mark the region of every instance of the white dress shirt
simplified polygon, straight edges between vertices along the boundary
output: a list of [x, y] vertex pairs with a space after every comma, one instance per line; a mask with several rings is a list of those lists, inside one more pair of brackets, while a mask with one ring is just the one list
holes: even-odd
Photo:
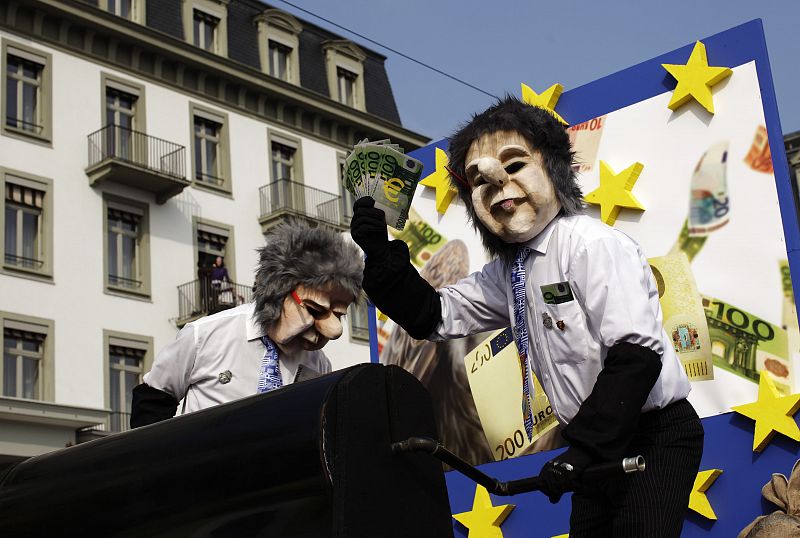
[[[202, 318], [188, 324], [179, 332], [175, 340], [159, 352], [150, 371], [144, 377], [144, 382], [151, 387], [167, 392], [179, 400], [183, 399], [182, 413], [191, 412], [256, 394], [265, 347], [260, 338], [265, 334], [253, 319], [254, 303], [249, 303]], [[303, 351], [294, 356], [288, 356], [279, 351], [279, 363], [283, 384], [287, 385], [295, 381], [300, 366], [320, 375], [331, 372], [331, 363], [321, 350], [307, 352]], [[230, 372], [229, 381], [224, 384], [225, 372]]]
[[[625, 234], [585, 215], [557, 217], [539, 234], [525, 244], [533, 250], [526, 260], [526, 319], [529, 336], [529, 362], [547, 394], [558, 420], [565, 425], [575, 416], [582, 402], [588, 397], [603, 366], [608, 349], [617, 343], [626, 342], [652, 349], [662, 358], [662, 370], [641, 411], [657, 409], [686, 397], [690, 390], [690, 383], [662, 324], [662, 314], [656, 285], [649, 265], [638, 244]], [[478, 272], [439, 290], [442, 301], [442, 321], [429, 339], [449, 339], [514, 325], [513, 298], [509, 265], [495, 259]], [[546, 304], [541, 286], [568, 282], [574, 299], [558, 304]], [[544, 313], [551, 319], [550, 329], [543, 322]], [[564, 330], [558, 328], [557, 321], [563, 321]]]

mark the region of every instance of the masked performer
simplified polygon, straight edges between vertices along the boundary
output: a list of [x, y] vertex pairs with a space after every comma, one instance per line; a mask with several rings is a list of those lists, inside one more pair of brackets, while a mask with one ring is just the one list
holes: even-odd
[[151, 371], [144, 375], [144, 383], [134, 388], [131, 421], [132, 428], [173, 417], [182, 399], [181, 413], [187, 413], [277, 388], [283, 385], [331, 372], [331, 363], [321, 350], [329, 340], [337, 339], [342, 333], [342, 317], [360, 294], [363, 269], [362, 257], [357, 247], [332, 230], [322, 227], [313, 228], [300, 222], [279, 224], [266, 235], [266, 247], [259, 249], [260, 259], [256, 274], [253, 302], [223, 311], [187, 324], [178, 334], [176, 340], [161, 350], [155, 360]]
[[[520, 355], [524, 386], [520, 404], [529, 439], [533, 433], [530, 408], [531, 374], [535, 373], [547, 394], [569, 448], [544, 465], [540, 473], [546, 485], [544, 491], [553, 503], [573, 489], [570, 538], [606, 536], [678, 536], [702, 454], [703, 432], [698, 416], [686, 399], [691, 386], [664, 328], [656, 285], [648, 263], [638, 244], [626, 235], [582, 213], [582, 196], [572, 168], [574, 156], [565, 129], [546, 111], [508, 97], [476, 116], [449, 139], [451, 178], [492, 260], [479, 272], [436, 290], [420, 277], [409, 261], [409, 252], [403, 241], [388, 241], [383, 213], [366, 197], [355, 202], [351, 234], [366, 253], [364, 289], [376, 305], [416, 339], [441, 340], [512, 326]], [[580, 481], [581, 473], [590, 465], [642, 454], [647, 462], [646, 472], [590, 483]]]

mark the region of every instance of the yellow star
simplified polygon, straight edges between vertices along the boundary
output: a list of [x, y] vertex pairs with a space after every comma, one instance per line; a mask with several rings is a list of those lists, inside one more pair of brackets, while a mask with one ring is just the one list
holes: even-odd
[[692, 490], [690, 495], [688, 508], [709, 519], [715, 520], [718, 519], [709, 502], [705, 493], [719, 476], [723, 471], [719, 469], [710, 469], [712, 470], [702, 471], [697, 474]]
[[732, 74], [732, 69], [724, 67], [710, 67], [708, 63], [705, 46], [702, 42], [697, 41], [689, 58], [685, 65], [675, 64], [661, 64], [678, 82], [668, 106], [673, 111], [694, 97], [709, 113], [714, 114], [714, 109], [711, 88], [718, 83]]
[[435, 188], [436, 192], [436, 209], [438, 213], [444, 214], [452, 200], [457, 195], [457, 191], [451, 184], [449, 178], [449, 174], [445, 168], [449, 162], [447, 155], [441, 148], [435, 148], [435, 171], [420, 181], [420, 185]]
[[546, 110], [552, 114], [558, 121], [564, 125], [569, 125], [559, 114], [555, 112], [555, 107], [559, 98], [564, 88], [562, 84], [555, 84], [540, 94], [538, 94], [523, 82], [521, 85], [522, 91], [522, 101], [533, 106], [537, 106]]
[[794, 394], [780, 397], [771, 378], [765, 371], [761, 371], [757, 401], [749, 404], [732, 407], [734, 411], [755, 420], [755, 430], [753, 446], [753, 451], [761, 452], [771, 440], [776, 432], [781, 433], [796, 441], [800, 441], [800, 431], [793, 417], [800, 407], [800, 394]]
[[637, 162], [616, 175], [606, 162], [600, 160], [600, 186], [588, 194], [584, 198], [587, 203], [601, 206], [601, 220], [612, 227], [622, 207], [645, 211], [644, 206], [634, 197], [631, 191], [643, 169], [644, 165]]
[[468, 538], [504, 538], [500, 526], [516, 505], [505, 505], [493, 506], [487, 490], [482, 485], [476, 485], [476, 490], [471, 511], [452, 515], [452, 517], [469, 529]]

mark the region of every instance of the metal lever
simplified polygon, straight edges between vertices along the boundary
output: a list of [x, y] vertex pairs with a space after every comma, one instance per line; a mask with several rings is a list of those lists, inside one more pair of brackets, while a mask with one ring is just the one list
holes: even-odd
[[[504, 482], [487, 475], [448, 450], [437, 440], [419, 437], [412, 437], [403, 441], [392, 443], [390, 448], [394, 454], [414, 452], [424, 452], [440, 460], [484, 487], [491, 493], [501, 496], [508, 496], [527, 492], [540, 490], [543, 484], [541, 479], [537, 476]], [[641, 472], [645, 470], [645, 461], [642, 455], [624, 458], [621, 463], [607, 462], [588, 467], [581, 475], [581, 479], [598, 479], [635, 472]]]

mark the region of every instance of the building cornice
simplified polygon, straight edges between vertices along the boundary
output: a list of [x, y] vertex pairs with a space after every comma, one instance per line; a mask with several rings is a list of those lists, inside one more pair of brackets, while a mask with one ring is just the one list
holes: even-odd
[[[75, 0], [28, 0], [24, 2], [10, 0], [0, 14], [0, 26], [10, 32], [47, 43], [53, 46], [175, 88], [232, 109], [343, 147], [348, 147], [360, 137], [388, 137], [410, 150], [426, 145], [430, 139], [378, 116], [354, 109], [315, 92], [271, 77], [249, 66], [202, 50], [163, 32], [117, 17], [87, 3]], [[18, 19], [21, 9], [34, 10], [32, 28], [25, 29]], [[176, 66], [176, 75], [173, 81], [166, 76], [167, 66]], [[130, 48], [130, 62], [120, 60], [121, 50]]]

